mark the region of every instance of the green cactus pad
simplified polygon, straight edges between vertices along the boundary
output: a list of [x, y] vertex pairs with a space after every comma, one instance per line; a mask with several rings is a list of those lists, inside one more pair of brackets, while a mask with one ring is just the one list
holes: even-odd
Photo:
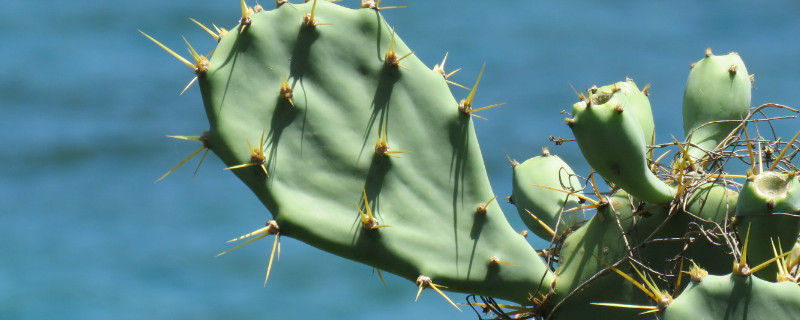
[[[695, 63], [689, 74], [683, 98], [683, 124], [687, 141], [699, 146], [701, 148], [689, 147], [687, 153], [695, 162], [707, 156], [702, 149], [711, 150], [715, 149], [739, 124], [738, 120], [744, 119], [748, 115], [751, 99], [751, 79], [740, 56], [735, 53], [719, 56], [713, 55], [709, 48], [705, 58]], [[713, 121], [728, 121], [710, 124], [705, 124]]]
[[[800, 183], [794, 173], [787, 174], [769, 171], [749, 177], [743, 186], [736, 206], [737, 230], [740, 240], [744, 241], [749, 229], [749, 242], [748, 263], [752, 266], [773, 258], [772, 244], [779, 246], [783, 252], [790, 252], [795, 245], [800, 229]], [[774, 280], [778, 269], [773, 264], [756, 273], [760, 277], [770, 280]]]
[[[600, 315], [613, 316], [619, 311], [595, 306], [588, 306], [592, 302], [607, 302], [607, 300], [599, 300], [608, 297], [607, 288], [612, 287], [619, 290], [619, 295], [615, 296], [612, 302], [628, 301], [640, 298], [636, 289], [631, 286], [626, 285], [624, 280], [611, 274], [605, 274], [594, 280], [592, 284], [569, 296], [585, 282], [607, 266], [598, 259], [608, 263], [614, 263], [625, 256], [627, 252], [626, 243], [622, 236], [623, 230], [629, 230], [634, 223], [633, 216], [633, 208], [626, 192], [619, 192], [607, 200], [609, 204], [599, 209], [597, 213], [582, 227], [567, 236], [562, 245], [559, 256], [559, 264], [556, 270], [556, 284], [555, 289], [556, 301], [567, 299], [554, 315], [561, 319], [574, 319], [587, 313]], [[592, 309], [590, 313], [586, 308]]]
[[568, 119], [568, 123], [587, 162], [604, 178], [629, 192], [632, 196], [654, 204], [664, 204], [673, 201], [675, 191], [650, 171], [647, 158], [647, 144], [635, 110], [643, 107], [633, 107], [630, 99], [616, 85], [602, 87], [590, 94], [587, 100], [573, 104], [573, 119]]
[[[543, 155], [531, 158], [514, 167], [512, 199], [522, 220], [533, 233], [544, 239], [552, 239], [555, 233], [560, 235], [568, 229], [575, 229], [586, 221], [582, 210], [563, 212], [580, 206], [577, 196], [572, 196], [565, 192], [579, 192], [582, 188], [580, 181], [574, 174], [573, 170], [560, 158], [545, 151]], [[547, 227], [542, 226], [543, 222]], [[564, 191], [553, 190], [559, 189]]]
[[717, 276], [709, 275], [702, 278], [701, 283], [693, 282], [662, 312], [663, 320], [710, 319], [727, 319], [731, 320], [746, 319], [796, 319], [800, 311], [800, 288], [797, 284], [788, 282], [772, 283], [753, 276], [741, 276], [733, 275]]
[[[509, 226], [496, 201], [488, 180], [470, 116], [460, 111], [442, 75], [426, 67], [405, 45], [375, 9], [349, 9], [324, 1], [291, 6], [283, 5], [277, 9], [253, 14], [247, 27], [239, 26], [222, 37], [206, 73], [198, 78], [209, 121], [208, 145], [269, 209], [284, 236], [294, 237], [323, 250], [397, 274], [414, 282], [421, 274], [449, 290], [485, 295], [525, 303], [531, 293], [548, 290], [550, 277], [547, 267], [523, 237]], [[314, 23], [307, 22], [314, 9]], [[511, 265], [492, 263], [493, 258]]]

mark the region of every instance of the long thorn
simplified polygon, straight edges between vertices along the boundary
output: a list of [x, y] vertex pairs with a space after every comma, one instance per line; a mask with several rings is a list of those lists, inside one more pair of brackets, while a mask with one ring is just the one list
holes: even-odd
[[379, 268], [374, 268], [374, 270], [376, 270], [379, 277], [382, 283], [385, 288], [388, 288], [388, 286], [387, 286], [381, 271]]
[[198, 154], [204, 149], [207, 147], [203, 146], [202, 146], [188, 156], [159, 178], [155, 181], [153, 182], [156, 183], [163, 179], [190, 160], [191, 159]]
[[591, 305], [622, 308], [633, 309], [658, 310], [658, 306], [633, 305], [628, 304], [610, 303], [602, 303], [592, 302]]
[[617, 268], [607, 263], [596, 256], [594, 256], [596, 259], [608, 268], [612, 270], [618, 274], [645, 293], [649, 297], [655, 301], [658, 301], [654, 295], [643, 285], [628, 275]]
[[255, 237], [237, 245], [218, 254], [214, 257], [218, 257], [241, 247], [248, 244], [265, 237], [269, 236], [271, 234], [265, 232]]
[[139, 32], [155, 43], [163, 49], [182, 62], [194, 70], [197, 67], [186, 59], [176, 53], [172, 50], [167, 47], [144, 32], [140, 30], [138, 30]]
[[549, 235], [550, 233], [550, 238], [552, 238], [556, 236], [556, 232], [552, 229], [545, 223], [535, 215], [530, 210], [526, 209], [525, 208], [525, 212], [526, 212], [537, 222], [543, 227], [545, 232], [546, 230]]
[[477, 79], [474, 85], [464, 103], [466, 105], [467, 105], [471, 106], [472, 102], [473, 102], [476, 91], [482, 76], [482, 74], [485, 68], [486, 63], [484, 61], [484, 63]]
[[277, 233], [274, 240], [270, 257], [268, 264], [268, 268], [265, 277], [264, 286], [266, 286], [271, 271], [272, 263], [273, 265], [273, 260], [275, 256], [276, 248], [278, 246], [280, 235], [280, 233]]
[[672, 137], [674, 142], [679, 148], [682, 155], [682, 158], [688, 162], [692, 171], [697, 171], [697, 168], [694, 162], [691, 158], [687, 153], [686, 149], [684, 148], [683, 147], [673, 135]]
[[438, 285], [431, 283], [430, 286], [432, 288], [443, 297], [453, 306], [460, 311], [462, 311], [455, 303], [438, 288]]
[[220, 36], [201, 23], [196, 20], [192, 18], [189, 19], [199, 26], [212, 36], [216, 41], [220, 41]]
[[241, 236], [227, 241], [226, 243], [229, 243], [237, 241], [248, 238], [253, 236], [260, 235], [266, 232], [270, 232], [271, 229], [269, 225], [264, 227], [257, 230]]
[[183, 95], [192, 85], [193, 84], [197, 81], [198, 77], [196, 75], [185, 87], [181, 92], [179, 95]]
[[755, 159], [754, 152], [750, 138], [747, 129], [747, 125], [743, 126], [743, 130], [745, 135], [747, 148], [748, 148], [748, 153], [750, 160], [751, 165], [753, 169], [754, 172], [755, 170]]
[[544, 188], [547, 189], [560, 192], [565, 193], [569, 195], [573, 195], [581, 199], [589, 202], [593, 204], [598, 204], [598, 201], [597, 201], [593, 199], [576, 192], [557, 188], [541, 185], [532, 184], [531, 186]]

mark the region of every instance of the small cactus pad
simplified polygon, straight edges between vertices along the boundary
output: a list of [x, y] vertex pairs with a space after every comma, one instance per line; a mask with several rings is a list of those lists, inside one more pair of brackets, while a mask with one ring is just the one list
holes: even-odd
[[692, 282], [663, 312], [661, 319], [668, 320], [703, 319], [728, 319], [733, 320], [756, 319], [796, 319], [800, 311], [800, 288], [797, 284], [788, 282], [771, 283], [753, 276], [741, 276], [729, 274], [722, 276], [707, 275], [702, 278], [702, 282]]
[[664, 204], [673, 201], [675, 191], [649, 170], [647, 155], [647, 144], [636, 111], [644, 107], [632, 107], [632, 100], [616, 85], [611, 85], [590, 90], [587, 98], [573, 105], [573, 118], [567, 121], [587, 162], [604, 178], [624, 189], [635, 197], [654, 204]]
[[533, 233], [544, 239], [551, 239], [555, 235], [560, 235], [568, 229], [581, 224], [586, 220], [583, 214], [583, 210], [571, 210], [580, 206], [579, 198], [571, 193], [579, 192], [582, 187], [581, 183], [572, 170], [561, 158], [546, 151], [543, 155], [531, 158], [518, 165], [514, 166], [512, 199], [522, 220]]
[[[740, 240], [743, 242], [749, 230], [749, 251], [747, 264], [756, 265], [774, 257], [771, 245], [779, 246], [783, 252], [791, 252], [800, 231], [800, 183], [793, 171], [787, 174], [770, 171], [766, 171], [759, 174], [749, 176], [745, 182], [740, 193], [736, 208], [736, 213], [738, 225], [737, 230]], [[773, 264], [755, 274], [768, 280], [774, 280], [777, 272], [777, 267]]]
[[[732, 133], [748, 113], [751, 101], [751, 79], [740, 56], [735, 53], [719, 56], [713, 55], [709, 49], [706, 53], [706, 57], [694, 64], [689, 74], [683, 98], [683, 124], [687, 141], [695, 144], [701, 148], [690, 147], [688, 153], [695, 162], [707, 156], [703, 150], [714, 150], [726, 137]], [[706, 124], [710, 122], [717, 122], [712, 124]]]

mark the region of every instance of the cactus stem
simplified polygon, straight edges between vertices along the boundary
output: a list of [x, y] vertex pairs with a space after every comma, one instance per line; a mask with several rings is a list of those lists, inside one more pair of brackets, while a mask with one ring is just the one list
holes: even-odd
[[265, 142], [264, 137], [265, 132], [263, 130], [262, 133], [259, 146], [256, 148], [252, 147], [249, 141], [247, 141], [248, 147], [251, 151], [251, 159], [249, 163], [228, 167], [223, 170], [230, 170], [243, 168], [253, 166], [260, 166], [267, 177], [269, 177], [269, 174], [266, 168], [266, 157], [264, 154], [264, 146]]
[[484, 215], [487, 213], [488, 205], [492, 202], [498, 197], [496, 196], [494, 196], [488, 201], [484, 204], [481, 204], [477, 207], [476, 212], [477, 214]]
[[361, 8], [366, 8], [373, 9], [377, 11], [379, 11], [385, 9], [405, 8], [407, 6], [397, 6], [383, 7], [379, 7], [379, 5], [382, 0], [362, 0], [361, 3]]
[[392, 34], [391, 43], [389, 48], [385, 54], [385, 59], [384, 61], [386, 65], [393, 67], [400, 67], [404, 69], [408, 70], [406, 67], [401, 65], [400, 62], [402, 60], [414, 53], [414, 51], [410, 52], [403, 56], [398, 58], [396, 50], [395, 39], [395, 30], [393, 26], [392, 30]]
[[205, 132], [200, 136], [178, 136], [168, 135], [167, 137], [185, 140], [198, 141], [202, 143], [203, 145], [180, 162], [158, 179], [154, 183], [158, 182], [166, 177], [174, 171], [183, 165], [195, 156], [205, 149], [205, 152], [200, 161], [194, 174], [198, 172], [200, 166], [202, 165], [203, 161], [207, 154], [209, 149], [207, 136], [207, 132]]
[[769, 168], [768, 171], [774, 171], [785, 155], [786, 153], [800, 136], [800, 131], [798, 131], [793, 137], [791, 140], [781, 152]]
[[284, 99], [288, 101], [293, 108], [295, 106], [292, 99], [293, 95], [293, 91], [291, 87], [288, 82], [288, 78], [285, 72], [284, 73], [283, 77], [281, 81], [280, 96]]
[[439, 294], [443, 297], [453, 306], [460, 311], [462, 311], [453, 301], [442, 292], [439, 288], [446, 288], [446, 287], [439, 285], [433, 283], [430, 277], [425, 276], [421, 275], [417, 278], [416, 283], [419, 287], [419, 289], [416, 296], [415, 301], [417, 301], [423, 289], [427, 288], [431, 288], [435, 290]]

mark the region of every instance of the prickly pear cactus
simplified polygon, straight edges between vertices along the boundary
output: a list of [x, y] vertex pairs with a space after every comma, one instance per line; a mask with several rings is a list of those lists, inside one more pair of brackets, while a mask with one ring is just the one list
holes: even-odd
[[[222, 254], [263, 237], [274, 236], [273, 255], [280, 235], [296, 238], [328, 252], [410, 279], [418, 298], [423, 289], [433, 289], [456, 308], [461, 309], [443, 290], [462, 292], [483, 297], [466, 303], [496, 318], [574, 319], [591, 317], [621, 319], [662, 318], [744, 319], [766, 314], [780, 318], [794, 318], [800, 308], [797, 296], [800, 195], [794, 159], [797, 135], [788, 142], [748, 136], [769, 119], [753, 119], [768, 108], [794, 113], [799, 111], [775, 104], [750, 109], [750, 77], [739, 55], [714, 56], [710, 49], [691, 71], [684, 96], [684, 125], [686, 140], [657, 145], [647, 87], [642, 90], [630, 79], [580, 93], [568, 123], [592, 172], [581, 176], [550, 150], [521, 163], [511, 160], [514, 174], [512, 201], [529, 230], [548, 241], [548, 247], [536, 250], [509, 225], [490, 186], [473, 125], [479, 111], [500, 105], [472, 106], [482, 72], [466, 97], [453, 97], [444, 62], [428, 69], [380, 14], [380, 1], [362, 1], [360, 8], [346, 8], [334, 3], [316, 0], [298, 5], [279, 0], [271, 11], [241, 3], [241, 22], [229, 30], [201, 25], [219, 44], [210, 57], [200, 55], [189, 45], [192, 59], [185, 59], [145, 33], [147, 37], [194, 70], [201, 92], [210, 128], [198, 136], [170, 136], [203, 143], [199, 149], [162, 176], [160, 180], [202, 151], [213, 151], [233, 174], [248, 186], [273, 216], [264, 227], [236, 239], [243, 242]], [[747, 168], [743, 175], [725, 171], [732, 160]]]

